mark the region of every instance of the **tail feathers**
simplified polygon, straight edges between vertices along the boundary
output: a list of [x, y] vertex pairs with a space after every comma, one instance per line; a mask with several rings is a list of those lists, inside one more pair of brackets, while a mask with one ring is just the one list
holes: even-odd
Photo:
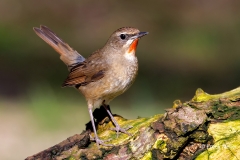
[[78, 52], [72, 48], [47, 27], [41, 25], [40, 28], [38, 28], [34, 27], [33, 29], [37, 35], [47, 43], [53, 48], [60, 54], [60, 58], [67, 66], [70, 71], [75, 65], [76, 65], [84, 61], [86, 59], [81, 55]]

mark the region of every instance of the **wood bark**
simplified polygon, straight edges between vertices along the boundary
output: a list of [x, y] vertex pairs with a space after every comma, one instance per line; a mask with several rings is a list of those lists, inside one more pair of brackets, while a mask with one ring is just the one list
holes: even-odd
[[115, 114], [116, 119], [122, 127], [132, 127], [129, 131], [132, 135], [121, 134], [117, 137], [116, 132], [109, 130], [114, 127], [112, 123], [106, 115], [105, 111], [102, 107], [94, 111], [94, 114], [98, 128], [98, 134], [101, 139], [110, 140], [107, 143], [115, 145], [111, 147], [100, 146], [99, 149], [95, 143], [91, 141], [89, 135], [93, 135], [90, 123], [87, 124], [86, 130], [79, 134], [73, 135], [60, 143], [53, 146], [32, 156], [27, 157], [26, 160], [54, 159], [58, 160], [63, 159], [72, 159], [70, 160], [85, 159], [123, 160], [132, 159], [140, 160], [177, 159], [229, 159], [240, 159], [240, 87], [230, 91], [215, 95], [209, 95], [199, 88], [196, 92], [196, 95], [189, 101], [183, 103], [179, 100], [174, 101], [173, 107], [166, 110], [166, 114], [158, 114], [148, 118], [138, 118], [134, 120], [127, 120]]

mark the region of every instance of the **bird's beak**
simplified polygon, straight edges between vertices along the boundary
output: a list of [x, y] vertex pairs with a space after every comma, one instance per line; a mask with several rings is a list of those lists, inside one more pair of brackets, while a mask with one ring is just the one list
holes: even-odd
[[132, 39], [138, 39], [148, 34], [150, 32], [139, 32], [139, 33], [133, 36]]

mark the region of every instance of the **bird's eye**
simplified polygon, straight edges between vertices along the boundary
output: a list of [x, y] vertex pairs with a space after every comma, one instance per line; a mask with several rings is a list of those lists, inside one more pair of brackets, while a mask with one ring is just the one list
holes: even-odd
[[120, 37], [123, 41], [126, 37], [126, 35], [125, 34], [121, 34]]

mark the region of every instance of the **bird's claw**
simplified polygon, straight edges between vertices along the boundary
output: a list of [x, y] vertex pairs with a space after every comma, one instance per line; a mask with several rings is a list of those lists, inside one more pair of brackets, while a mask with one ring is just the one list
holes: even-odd
[[132, 134], [126, 131], [133, 127], [134, 126], [129, 126], [126, 128], [122, 128], [118, 125], [114, 128], [110, 128], [110, 130], [118, 132], [117, 133], [117, 138], [119, 136], [119, 132], [121, 132], [126, 134], [130, 136], [132, 136]]
[[104, 143], [107, 142], [108, 142], [112, 140], [113, 139], [103, 140], [102, 140], [97, 137], [92, 137], [90, 134], [90, 139], [91, 141], [95, 141], [97, 145], [97, 146], [99, 149], [99, 145], [110, 147], [115, 145], [109, 144]]

